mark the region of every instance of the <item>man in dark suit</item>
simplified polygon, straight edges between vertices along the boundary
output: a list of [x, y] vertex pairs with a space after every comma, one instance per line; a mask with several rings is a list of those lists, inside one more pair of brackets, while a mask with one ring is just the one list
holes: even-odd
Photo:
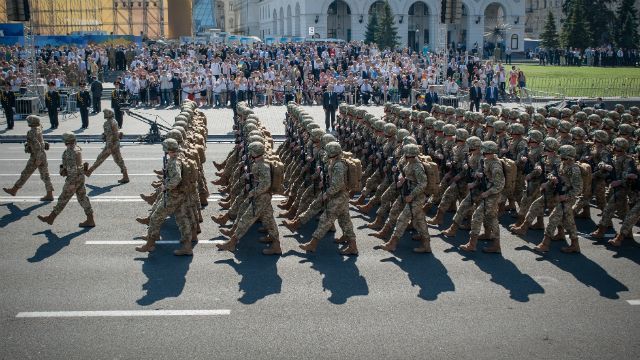
[[89, 114], [89, 110], [88, 110], [91, 100], [90, 94], [86, 87], [85, 82], [80, 84], [81, 89], [76, 95], [76, 100], [80, 113], [82, 125], [81, 124], [81, 129], [87, 129], [88, 127]]
[[323, 108], [325, 112], [325, 125], [327, 132], [330, 128], [334, 131], [335, 113], [338, 106], [337, 94], [333, 90], [333, 85], [328, 85], [327, 90], [323, 95]]
[[111, 106], [113, 110], [117, 124], [119, 129], [121, 129], [123, 125], [123, 119], [124, 113], [122, 109], [121, 110], [122, 105], [122, 101], [125, 96], [125, 91], [121, 89], [120, 84], [120, 80], [116, 80], [114, 84], [116, 88], [112, 91], [111, 100]]
[[429, 91], [426, 95], [425, 101], [426, 103], [426, 111], [431, 112], [434, 104], [437, 104], [439, 100], [436, 92], [434, 86], [429, 86]]
[[495, 81], [492, 81], [490, 86], [487, 87], [485, 91], [485, 99], [488, 104], [492, 106], [495, 106], [497, 102], [498, 94], [499, 91], [497, 85], [496, 87]]
[[13, 129], [14, 125], [14, 111], [16, 100], [15, 95], [11, 89], [11, 84], [7, 81], [5, 84], [5, 89], [0, 93], [0, 97], [2, 107], [4, 111], [7, 121], [7, 130]]
[[482, 91], [480, 86], [477, 80], [473, 80], [473, 86], [470, 90], [470, 111], [474, 111], [474, 107], [475, 107], [476, 111], [479, 111], [480, 102], [482, 98]]
[[51, 129], [58, 129], [58, 110], [60, 106], [60, 97], [59, 93], [56, 89], [55, 85], [55, 81], [51, 80], [49, 83], [49, 89], [45, 95], [45, 105], [48, 111], [48, 114], [51, 126]]
[[92, 99], [92, 109], [93, 109], [92, 113], [96, 114], [101, 112], [101, 99], [103, 88], [102, 84], [97, 78], [97, 76], [93, 75], [92, 80], [91, 87], [90, 87]]
[[425, 96], [421, 94], [422, 95], [418, 95], [416, 104], [413, 105], [412, 110], [421, 111], [429, 111], [428, 108], [427, 104], [425, 102]]

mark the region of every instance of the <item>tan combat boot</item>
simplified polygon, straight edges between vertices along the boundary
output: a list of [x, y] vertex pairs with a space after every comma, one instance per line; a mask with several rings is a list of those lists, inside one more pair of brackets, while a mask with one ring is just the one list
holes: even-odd
[[442, 232], [443, 235], [447, 237], [455, 237], [458, 229], [459, 229], [459, 225], [455, 222], [453, 222], [450, 227]]
[[282, 224], [291, 232], [296, 232], [299, 228], [301, 224], [299, 218], [295, 218], [294, 220], [289, 220], [287, 219], [283, 220]]
[[358, 205], [356, 206], [359, 211], [365, 214], [367, 214], [372, 210], [373, 206], [373, 202], [371, 201], [370, 201], [365, 205]]
[[153, 173], [157, 175], [162, 176], [164, 175], [164, 172], [161, 170], [153, 170]]
[[219, 186], [222, 185], [226, 185], [226, 180], [224, 178], [220, 177], [219, 179], [212, 181], [212, 184]]
[[47, 191], [46, 195], [44, 197], [40, 198], [40, 201], [52, 201], [54, 200], [53, 196], [53, 192], [51, 191]]
[[136, 251], [141, 252], [153, 252], [155, 249], [155, 244], [157, 240], [158, 239], [147, 237], [149, 236], [143, 236], [140, 238], [146, 241], [145, 245], [140, 246], [135, 248]]
[[219, 229], [220, 233], [228, 237], [231, 237], [234, 232], [234, 227], [230, 228], [232, 229]]
[[288, 210], [294, 202], [295, 196], [289, 196], [286, 200], [276, 206], [279, 208], [283, 210]]
[[396, 248], [399, 238], [397, 237], [391, 237], [391, 239], [380, 247], [382, 249], [389, 252], [394, 252]]
[[493, 243], [492, 246], [488, 247], [485, 247], [483, 250], [484, 253], [501, 253], [500, 240], [498, 237], [497, 239], [493, 239]]
[[534, 246], [534, 250], [541, 252], [548, 252], [551, 240], [550, 237], [549, 237], [545, 235], [541, 243], [535, 247]]
[[625, 238], [628, 238], [621, 233], [617, 233], [615, 237], [611, 240], [608, 241], [608, 245], [609, 244], [615, 247], [620, 247]]
[[11, 187], [13, 188], [3, 188], [4, 191], [14, 197], [19, 189], [19, 188], [15, 186]]
[[472, 252], [476, 251], [478, 236], [471, 235], [468, 243], [464, 244], [465, 245], [460, 246], [460, 249], [467, 252]]
[[173, 252], [175, 256], [191, 256], [193, 255], [192, 246], [192, 240], [190, 239], [183, 242], [182, 243], [182, 248], [180, 249], [174, 250], [174, 252]]
[[87, 215], [87, 217], [85, 221], [79, 224], [79, 227], [95, 227], [94, 217], [93, 214], [89, 214], [91, 215]]
[[379, 232], [375, 233], [371, 233], [368, 235], [384, 240], [390, 235], [393, 228], [391, 224], [392, 223], [387, 222], [384, 226]]
[[155, 201], [155, 196], [151, 195], [140, 194], [139, 196], [148, 204], [152, 206]]
[[577, 236], [576, 238], [571, 238], [570, 240], [571, 242], [570, 246], [561, 248], [563, 249], [560, 250], [565, 253], [579, 253], [580, 251], [579, 242]]
[[357, 199], [349, 201], [351, 205], [360, 205], [364, 204], [366, 197], [362, 192], [359, 197]]
[[385, 221], [383, 216], [376, 216], [374, 222], [369, 223], [365, 226], [370, 229], [375, 230], [380, 228], [384, 225], [384, 221]]
[[525, 216], [523, 215], [518, 215], [517, 219], [515, 223], [509, 226], [510, 231], [511, 229], [516, 227], [520, 227], [525, 220]]
[[607, 228], [599, 225], [597, 229], [591, 233], [590, 234], [591, 237], [593, 238], [600, 239], [604, 238], [604, 234], [606, 233]]
[[565, 240], [565, 232], [563, 227], [560, 226], [559, 225], [557, 234], [552, 238], [552, 241], [561, 241]]
[[37, 215], [38, 219], [50, 225], [52, 225], [54, 221], [57, 216], [57, 214], [53, 212], [51, 212], [48, 216], [44, 217], [46, 216]]
[[231, 203], [230, 202], [226, 202], [220, 201], [219, 204], [220, 208], [225, 209], [223, 210], [227, 210], [231, 207]]
[[117, 183], [124, 184], [129, 183], [130, 181], [129, 179], [127, 170], [125, 169], [122, 173], [123, 177], [117, 181], [119, 182]]
[[95, 169], [93, 166], [89, 167], [87, 162], [86, 161], [83, 165], [83, 171], [85, 176], [90, 177]]
[[229, 217], [228, 213], [225, 213], [219, 216], [212, 215], [211, 218], [216, 224], [220, 225], [224, 225], [229, 221]]
[[235, 252], [238, 241], [237, 237], [234, 234], [230, 239], [222, 244], [217, 244], [216, 247], [217, 247], [219, 251], [226, 251]]
[[212, 162], [215, 168], [219, 171], [223, 169], [225, 165], [225, 163], [224, 162], [220, 164], [219, 164], [214, 161]]
[[529, 224], [526, 220], [519, 226], [511, 228], [511, 232], [514, 234], [522, 236], [526, 235], [527, 232], [529, 228]]
[[149, 225], [150, 219], [150, 217], [140, 217], [136, 218], [136, 221], [141, 224], [145, 225]]
[[348, 241], [347, 247], [339, 252], [343, 255], [358, 255], [358, 251], [356, 242], [355, 238], [349, 238]]
[[312, 238], [310, 242], [303, 244], [301, 244], [299, 245], [300, 249], [301, 249], [307, 252], [315, 252], [319, 241], [319, 239], [313, 238]]
[[445, 212], [439, 208], [438, 209], [436, 215], [431, 219], [427, 222], [430, 225], [440, 225], [443, 223], [443, 219]]
[[537, 216], [537, 221], [532, 226], [531, 224], [531, 229], [536, 230], [544, 230], [545, 227], [544, 222], [544, 218], [543, 216], [539, 216], [538, 218]]
[[343, 234], [341, 237], [337, 238], [334, 239], [334, 243], [338, 244], [342, 244], [347, 242], [349, 240], [346, 235]]
[[423, 239], [425, 238], [421, 239], [421, 244], [422, 246], [413, 249], [413, 252], [418, 253], [431, 253], [430, 240], [431, 239]]
[[262, 252], [265, 255], [281, 255], [282, 253], [281, 247], [280, 244], [279, 239], [272, 239], [271, 245], [267, 248], [263, 249]]

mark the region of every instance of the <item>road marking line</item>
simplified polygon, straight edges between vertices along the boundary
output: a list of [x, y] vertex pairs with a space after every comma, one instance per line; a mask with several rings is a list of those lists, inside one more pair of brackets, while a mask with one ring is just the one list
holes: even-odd
[[627, 300], [627, 302], [631, 305], [640, 305], [640, 300]]
[[[159, 163], [163, 157], [159, 156], [161, 157], [151, 158], [123, 158], [124, 161], [152, 161], [157, 160]], [[29, 159], [27, 158], [0, 158], [0, 161], [26, 161]], [[58, 158], [49, 158], [48, 160], [49, 162], [56, 161], [61, 162], [62, 160]], [[91, 159], [84, 158], [83, 160], [86, 161], [93, 161], [97, 160], [95, 158]], [[110, 158], [106, 159], [109, 160], [113, 160]]]
[[223, 309], [218, 310], [127, 310], [105, 311], [64, 311], [42, 312], [21, 312], [16, 315], [17, 318], [53, 318], [76, 317], [137, 317], [160, 316], [213, 316], [230, 315], [231, 310]]
[[[111, 241], [95, 240], [93, 241], [86, 241], [84, 245], [139, 245], [147, 243], [142, 240], [135, 240]], [[219, 244], [224, 243], [224, 240], [199, 240], [197, 244]], [[158, 240], [155, 244], [178, 244], [181, 242], [178, 240]]]
[[[89, 197], [91, 202], [145, 202], [140, 197], [136, 195], [130, 196], [109, 196], [99, 195], [101, 196]], [[25, 203], [40, 203], [40, 196], [18, 196], [14, 197], [8, 196], [0, 196], [0, 202]], [[223, 197], [219, 195], [209, 196], [208, 201], [213, 202], [219, 202]], [[272, 197], [272, 201], [281, 201], [285, 199], [285, 197], [277, 195]], [[71, 201], [78, 202], [75, 195], [69, 200]], [[54, 196], [54, 201], [58, 201], [58, 196]]]
[[[107, 174], [103, 173], [94, 173], [90, 176], [120, 176], [123, 174], [119, 173]], [[134, 174], [130, 173], [129, 176], [156, 176], [156, 174], [154, 173], [142, 173]], [[0, 176], [5, 176], [10, 177], [19, 176], [22, 174], [0, 174]], [[55, 176], [58, 174], [49, 174]]]

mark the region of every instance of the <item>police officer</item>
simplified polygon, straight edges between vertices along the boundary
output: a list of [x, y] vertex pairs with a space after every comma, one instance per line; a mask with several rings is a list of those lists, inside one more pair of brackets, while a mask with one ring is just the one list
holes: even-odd
[[0, 94], [0, 101], [6, 117], [7, 121], [7, 130], [13, 129], [14, 125], [14, 117], [15, 99], [15, 95], [11, 89], [11, 84], [8, 82], [5, 83], [5, 88]]
[[88, 109], [91, 101], [91, 97], [89, 91], [87, 90], [86, 83], [82, 82], [84, 83], [80, 83], [81, 90], [76, 94], [76, 101], [79, 108], [81, 119], [82, 124], [81, 129], [88, 129], [89, 113]]
[[60, 96], [58, 92], [55, 87], [55, 81], [51, 80], [49, 83], [49, 88], [45, 95], [45, 105], [48, 111], [49, 120], [51, 125], [51, 129], [58, 129], [58, 110], [60, 106]]

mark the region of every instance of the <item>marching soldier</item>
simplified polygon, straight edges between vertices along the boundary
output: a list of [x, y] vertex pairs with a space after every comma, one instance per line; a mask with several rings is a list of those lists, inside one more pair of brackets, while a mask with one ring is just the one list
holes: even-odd
[[49, 88], [45, 95], [45, 105], [48, 111], [49, 120], [51, 125], [51, 129], [58, 129], [58, 110], [61, 106], [59, 93], [55, 87], [55, 81], [51, 80], [49, 83]]
[[118, 125], [114, 119], [114, 112], [108, 108], [103, 111], [105, 119], [103, 126], [103, 138], [105, 142], [105, 146], [100, 154], [99, 154], [94, 163], [85, 174], [89, 176], [111, 155], [120, 169], [123, 176], [122, 179], [118, 180], [118, 183], [123, 184], [128, 183], [129, 181], [127, 170], [120, 152], [120, 133], [118, 130]]
[[15, 95], [11, 89], [11, 84], [7, 81], [5, 84], [5, 88], [0, 94], [0, 101], [6, 117], [7, 121], [7, 130], [12, 130], [14, 126], [14, 109], [16, 105], [16, 100]]
[[86, 193], [84, 170], [89, 164], [82, 162], [82, 149], [76, 143], [76, 136], [72, 133], [64, 133], [62, 137], [65, 144], [66, 148], [62, 156], [62, 163], [60, 166], [60, 175], [66, 177], [65, 182], [57, 203], [50, 214], [47, 217], [38, 215], [38, 219], [52, 225], [55, 219], [63, 210], [70, 199], [75, 194], [78, 202], [84, 210], [86, 216], [86, 220], [78, 225], [81, 227], [95, 227], [93, 212], [89, 199]]
[[81, 89], [76, 95], [76, 101], [79, 108], [81, 119], [82, 124], [81, 129], [88, 129], [89, 113], [89, 108], [91, 100], [90, 94], [86, 87], [86, 83], [82, 82], [80, 85]]
[[27, 141], [25, 145], [25, 152], [31, 154], [25, 168], [22, 172], [20, 177], [12, 188], [3, 188], [4, 191], [13, 196], [15, 196], [17, 192], [26, 182], [36, 169], [39, 171], [41, 180], [45, 183], [46, 195], [39, 200], [44, 201], [53, 201], [53, 188], [49, 174], [47, 158], [45, 150], [48, 150], [48, 144], [44, 141], [39, 117], [34, 115], [27, 116], [27, 123], [30, 129], [27, 134]]

